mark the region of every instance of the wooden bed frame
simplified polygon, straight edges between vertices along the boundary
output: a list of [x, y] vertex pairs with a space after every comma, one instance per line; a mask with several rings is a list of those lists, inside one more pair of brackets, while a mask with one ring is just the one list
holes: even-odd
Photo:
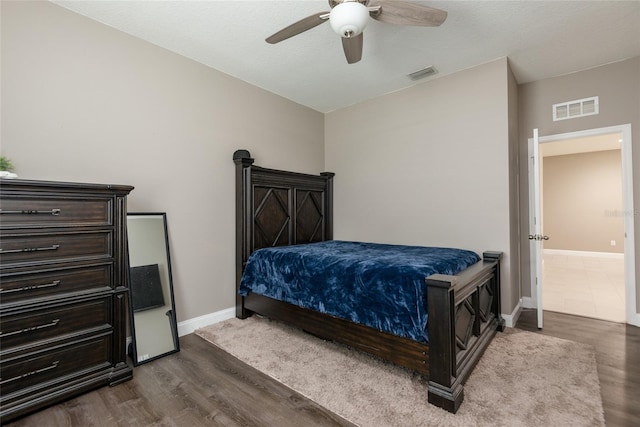
[[[236, 317], [243, 319], [255, 313], [293, 325], [322, 338], [339, 342], [428, 376], [428, 402], [455, 413], [463, 400], [463, 385], [496, 332], [505, 329], [500, 313], [500, 265], [501, 252], [484, 252], [482, 260], [455, 276], [433, 275], [426, 278], [428, 302], [428, 345], [420, 343], [312, 310], [302, 308], [253, 293], [243, 297], [236, 293]], [[236, 280], [239, 287], [245, 263], [252, 252], [260, 248], [324, 241], [333, 239], [333, 173], [326, 172], [319, 175], [311, 175], [257, 167], [247, 150], [237, 150], [233, 157], [236, 167]]]

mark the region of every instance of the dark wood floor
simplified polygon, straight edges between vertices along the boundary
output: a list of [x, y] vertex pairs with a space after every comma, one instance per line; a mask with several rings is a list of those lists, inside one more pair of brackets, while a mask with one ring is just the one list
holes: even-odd
[[[133, 380], [111, 388], [105, 387], [7, 424], [12, 427], [27, 426], [169, 426], [346, 426], [353, 425], [283, 385], [253, 369], [194, 335], [181, 337], [181, 352], [135, 368]], [[543, 331], [537, 331], [535, 311], [524, 311], [518, 323], [518, 327], [530, 331], [586, 343], [595, 347], [606, 421], [609, 427], [640, 426], [640, 328], [545, 311], [545, 327]]]
[[180, 338], [181, 351], [135, 368], [133, 380], [113, 387], [104, 387], [7, 424], [12, 427], [25, 426], [67, 426], [71, 427], [106, 426], [271, 426], [291, 427], [310, 426], [354, 426], [352, 424], [271, 378], [254, 369], [195, 335], [191, 334]]

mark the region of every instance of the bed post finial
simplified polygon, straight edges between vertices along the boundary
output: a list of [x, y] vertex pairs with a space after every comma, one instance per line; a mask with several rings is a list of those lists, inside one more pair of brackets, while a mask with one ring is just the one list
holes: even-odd
[[251, 155], [249, 151], [245, 149], [239, 149], [234, 152], [233, 157], [234, 162], [239, 163], [239, 162], [252, 164], [255, 160], [251, 158]]

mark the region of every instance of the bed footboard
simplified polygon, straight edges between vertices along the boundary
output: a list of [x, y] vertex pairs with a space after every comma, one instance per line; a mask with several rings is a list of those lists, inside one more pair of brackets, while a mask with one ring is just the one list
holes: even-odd
[[484, 252], [482, 261], [456, 276], [438, 275], [429, 276], [426, 280], [428, 297], [428, 319], [430, 372], [429, 376], [428, 401], [433, 404], [455, 413], [458, 409], [464, 397], [463, 386], [474, 367], [498, 330], [504, 330], [504, 322], [500, 314], [500, 261], [502, 252]]

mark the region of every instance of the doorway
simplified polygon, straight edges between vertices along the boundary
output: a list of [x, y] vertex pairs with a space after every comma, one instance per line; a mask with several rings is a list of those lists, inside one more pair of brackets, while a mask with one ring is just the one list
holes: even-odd
[[541, 210], [544, 233], [552, 238], [543, 242], [542, 261], [543, 288], [542, 293], [543, 307], [547, 310], [622, 323], [626, 320], [626, 298], [624, 274], [624, 219], [619, 213], [623, 211], [621, 133], [604, 134], [549, 142], [540, 145], [540, 176]]
[[[572, 285], [566, 286], [574, 295], [579, 295], [580, 286], [585, 286], [585, 274], [597, 284], [588, 286], [589, 290], [600, 287], [599, 292], [604, 292], [605, 284], [594, 279], [597, 275], [621, 277], [615, 271], [615, 264], [622, 264], [624, 288], [620, 295], [622, 303], [616, 321], [625, 321], [631, 324], [640, 325], [640, 317], [636, 309], [635, 260], [633, 212], [631, 149], [631, 131], [630, 124], [548, 136], [537, 138], [537, 132], [530, 141], [530, 152], [534, 153], [533, 162], [539, 168], [530, 168], [531, 200], [538, 198], [538, 215], [532, 207], [531, 224], [536, 225], [536, 217], [542, 226], [543, 201], [540, 197], [544, 182], [544, 176], [533, 176], [544, 170], [544, 157], [540, 152], [549, 156], [563, 156], [562, 151], [553, 150], [565, 150], [564, 155], [575, 154], [589, 150], [579, 150], [575, 146], [584, 149], [589, 143], [604, 144], [597, 148], [589, 149], [593, 152], [608, 151], [612, 154], [619, 149], [619, 162], [622, 180], [618, 182], [617, 190], [622, 196], [622, 209], [615, 206], [600, 210], [600, 216], [622, 224], [622, 231], [618, 230], [618, 237], [607, 239], [609, 247], [599, 246], [600, 250], [595, 250], [591, 247], [577, 246], [578, 250], [547, 250], [546, 276], [554, 281], [563, 281], [562, 277], [549, 276], [548, 272], [559, 273], [558, 263], [563, 264], [565, 274], [569, 274], [570, 267], [581, 266], [582, 280], [573, 281], [567, 277], [563, 278], [566, 283], [571, 281]], [[533, 301], [540, 311], [539, 318], [539, 328], [542, 324], [542, 309], [546, 299], [550, 306], [545, 308], [555, 311], [563, 311], [557, 301], [553, 301], [553, 281], [545, 297], [545, 291], [542, 257], [532, 256], [532, 291]], [[544, 230], [544, 238], [548, 233], [551, 240], [563, 240], [566, 227], [556, 228], [554, 231], [559, 239], [555, 239], [548, 230]], [[577, 242], [589, 240], [592, 236], [592, 231], [587, 225], [578, 236]], [[577, 313], [574, 306], [571, 314], [579, 314], [591, 317], [597, 317], [597, 308], [591, 306], [582, 313]], [[579, 223], [582, 219], [580, 213], [568, 216], [572, 222]], [[582, 300], [595, 301], [593, 293], [590, 297], [583, 296]], [[613, 298], [607, 298], [608, 306], [615, 302]], [[596, 267], [603, 267], [603, 271], [596, 273]], [[585, 258], [583, 255], [590, 252], [593, 256]], [[553, 244], [548, 244], [548, 249], [553, 248]], [[532, 242], [542, 246], [542, 242]], [[593, 270], [590, 274], [584, 271]], [[611, 231], [605, 231], [605, 236]], [[608, 289], [612, 292], [619, 291]]]

